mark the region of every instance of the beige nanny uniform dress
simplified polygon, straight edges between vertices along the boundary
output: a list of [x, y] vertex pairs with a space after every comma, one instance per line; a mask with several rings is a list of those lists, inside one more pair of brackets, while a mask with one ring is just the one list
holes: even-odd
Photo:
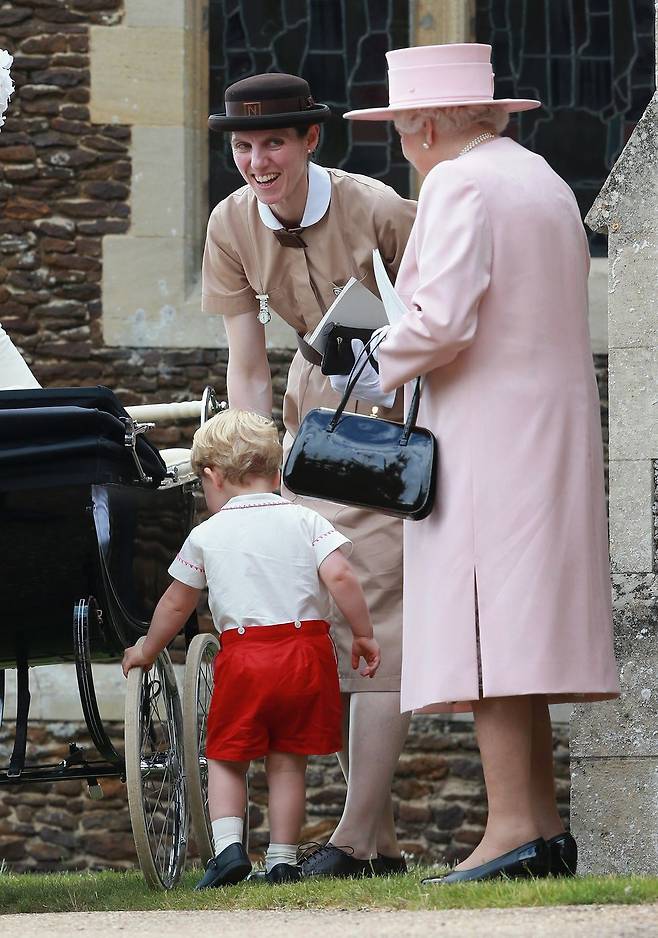
[[[249, 185], [236, 191], [217, 205], [209, 220], [203, 267], [203, 312], [228, 316], [252, 311], [256, 317], [260, 309], [257, 294], [267, 294], [269, 308], [301, 335], [313, 330], [336, 297], [336, 291], [354, 276], [373, 292], [377, 292], [372, 266], [372, 248], [378, 248], [392, 278], [396, 275], [415, 216], [416, 203], [399, 197], [390, 187], [370, 178], [310, 164], [307, 204], [298, 238], [289, 238], [269, 208], [259, 202]], [[338, 610], [333, 607], [332, 632], [337, 648], [342, 692], [399, 691], [401, 667], [402, 594], [402, 523], [392, 518], [323, 501], [312, 500], [283, 491], [284, 497], [307, 505], [321, 514], [355, 544], [351, 560], [366, 594], [376, 637], [382, 649], [382, 664], [374, 679], [363, 678], [350, 667], [351, 632]], [[297, 352], [290, 366], [283, 408], [285, 458], [305, 412], [319, 406], [336, 407], [340, 399], [321, 370]], [[402, 403], [400, 394], [392, 411], [381, 409], [382, 416], [402, 417]], [[370, 413], [372, 404], [352, 400], [348, 409]]]

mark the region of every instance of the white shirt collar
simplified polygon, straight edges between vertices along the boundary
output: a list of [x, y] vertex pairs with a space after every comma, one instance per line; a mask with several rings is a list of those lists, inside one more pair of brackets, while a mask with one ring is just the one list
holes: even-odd
[[[312, 162], [308, 166], [308, 191], [306, 204], [300, 227], [304, 228], [312, 226], [321, 220], [328, 210], [331, 198], [331, 178], [326, 169]], [[268, 205], [258, 201], [258, 209], [261, 221], [271, 230], [279, 230], [284, 227], [274, 214]]]
[[239, 495], [233, 497], [227, 501], [223, 508], [259, 503], [268, 503], [273, 504], [287, 501], [275, 493], [254, 493], [252, 494]]

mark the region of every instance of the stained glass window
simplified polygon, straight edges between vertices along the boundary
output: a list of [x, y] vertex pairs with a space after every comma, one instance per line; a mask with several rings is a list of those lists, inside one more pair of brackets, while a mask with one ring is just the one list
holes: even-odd
[[[277, 71], [300, 75], [308, 80], [315, 100], [330, 105], [333, 115], [324, 127], [318, 161], [322, 164], [373, 176], [395, 187], [400, 194], [408, 196], [410, 189], [409, 167], [402, 155], [397, 134], [389, 123], [347, 122], [341, 116], [351, 108], [385, 105], [388, 101], [385, 51], [409, 44], [409, 0], [210, 0], [210, 109], [223, 111], [223, 91], [228, 84], [258, 72]], [[214, 133], [210, 135], [210, 208], [241, 184], [242, 180], [233, 164], [226, 135]]]
[[[534, 97], [544, 102], [541, 109], [520, 113], [513, 121], [509, 130], [520, 142], [544, 156], [555, 170], [571, 184], [584, 217], [649, 101], [654, 89], [654, 4], [646, 0], [476, 0], [476, 34], [478, 41], [492, 43], [497, 97]], [[591, 235], [593, 254], [605, 254], [605, 238], [600, 235]]]

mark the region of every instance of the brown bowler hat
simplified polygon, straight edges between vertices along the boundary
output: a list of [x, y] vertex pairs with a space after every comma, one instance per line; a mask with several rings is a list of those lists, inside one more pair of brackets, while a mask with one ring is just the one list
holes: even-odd
[[326, 121], [332, 112], [327, 105], [314, 103], [308, 83], [300, 77], [281, 73], [265, 73], [248, 77], [232, 84], [225, 91], [225, 113], [211, 114], [208, 119], [209, 128], [214, 131], [255, 130], [310, 125]]

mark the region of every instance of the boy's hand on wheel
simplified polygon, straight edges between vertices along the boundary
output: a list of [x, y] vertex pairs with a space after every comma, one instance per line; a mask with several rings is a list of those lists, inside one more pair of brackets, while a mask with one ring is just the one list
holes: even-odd
[[139, 667], [148, 670], [152, 667], [153, 661], [148, 659], [137, 645], [128, 647], [125, 651], [122, 661], [122, 670], [126, 678], [130, 670]]
[[352, 668], [356, 670], [359, 666], [360, 657], [364, 659], [366, 663], [366, 667], [360, 671], [361, 676], [373, 678], [380, 664], [381, 658], [380, 648], [377, 642], [374, 638], [354, 638], [352, 645]]

